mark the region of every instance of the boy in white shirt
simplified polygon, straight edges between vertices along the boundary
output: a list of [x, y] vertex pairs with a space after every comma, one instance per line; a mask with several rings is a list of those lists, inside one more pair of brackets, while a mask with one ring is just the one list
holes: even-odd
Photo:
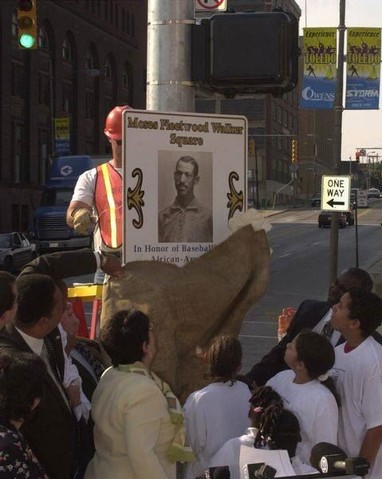
[[355, 288], [342, 295], [340, 302], [333, 307], [333, 312], [330, 322], [333, 328], [341, 333], [347, 342], [335, 348], [336, 360], [331, 374], [335, 380], [337, 391], [341, 399], [339, 422], [338, 444], [350, 456], [361, 456], [367, 459], [371, 466], [369, 473], [366, 477], [370, 479], [380, 479], [382, 475], [382, 416], [381, 412], [382, 396], [382, 347], [371, 335], [382, 322], [382, 301], [377, 295]]

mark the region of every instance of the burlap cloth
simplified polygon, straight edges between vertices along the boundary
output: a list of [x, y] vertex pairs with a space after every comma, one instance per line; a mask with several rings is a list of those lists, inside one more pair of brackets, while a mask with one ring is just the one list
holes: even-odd
[[264, 293], [268, 283], [270, 250], [264, 230], [256, 231], [249, 225], [240, 229], [212, 250], [181, 268], [168, 263], [151, 261], [139, 261], [127, 263], [124, 268], [125, 276], [119, 280], [112, 280], [105, 286], [104, 291], [101, 325], [116, 311], [133, 307], [144, 311], [150, 318], [154, 325], [157, 349], [157, 353], [151, 368], [169, 384], [176, 395], [182, 400], [191, 392], [201, 387], [204, 383], [205, 366], [196, 353], [196, 347], [206, 348], [216, 335], [227, 334], [238, 335], [246, 312]]

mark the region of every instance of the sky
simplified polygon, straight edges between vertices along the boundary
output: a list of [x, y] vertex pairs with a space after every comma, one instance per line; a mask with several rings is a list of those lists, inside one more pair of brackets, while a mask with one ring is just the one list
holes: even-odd
[[[382, 150], [375, 150], [375, 146], [382, 148], [382, 110], [344, 110], [342, 118], [342, 147], [341, 156], [342, 160], [348, 160], [350, 155], [354, 161], [356, 148], [361, 147], [365, 147], [368, 153], [375, 152], [382, 156]], [[339, 21], [339, 8], [340, 0], [295, 0], [302, 11], [300, 22], [300, 29], [304, 27], [338, 27]], [[382, 0], [346, 0], [345, 23], [346, 27], [382, 27]], [[380, 98], [380, 109], [382, 102]]]

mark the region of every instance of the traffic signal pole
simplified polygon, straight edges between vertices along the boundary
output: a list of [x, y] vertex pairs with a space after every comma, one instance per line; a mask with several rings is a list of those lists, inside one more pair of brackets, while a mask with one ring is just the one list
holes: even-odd
[[146, 108], [150, 110], [175, 112], [176, 111], [193, 112], [195, 108], [195, 90], [191, 78], [191, 28], [194, 23], [194, 0], [148, 0], [147, 80], [147, 93]]
[[[345, 0], [340, 0], [339, 23], [338, 29], [339, 33], [338, 50], [338, 64], [336, 80], [335, 110], [334, 121], [334, 137], [333, 162], [336, 174], [340, 174], [341, 151], [342, 137], [342, 125], [343, 103], [343, 86], [344, 64], [344, 43], [346, 26], [345, 25]], [[334, 281], [338, 274], [338, 242], [339, 220], [339, 214], [336, 212], [332, 214], [330, 234], [329, 261], [329, 287]]]

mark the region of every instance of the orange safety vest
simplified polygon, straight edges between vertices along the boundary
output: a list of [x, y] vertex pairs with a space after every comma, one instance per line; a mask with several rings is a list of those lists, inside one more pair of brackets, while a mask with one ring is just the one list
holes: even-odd
[[105, 163], [97, 167], [97, 171], [95, 187], [95, 207], [97, 211], [100, 232], [103, 243], [110, 248], [120, 248], [122, 244], [122, 177], [110, 163]]

